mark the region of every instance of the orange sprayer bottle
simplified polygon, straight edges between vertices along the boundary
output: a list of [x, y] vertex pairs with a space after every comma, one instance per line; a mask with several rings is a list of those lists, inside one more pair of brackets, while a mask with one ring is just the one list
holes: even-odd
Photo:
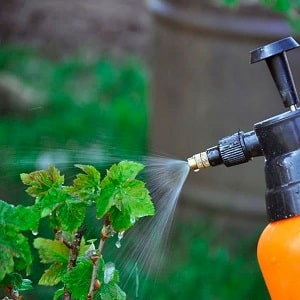
[[300, 294], [300, 109], [296, 108], [299, 100], [285, 52], [300, 46], [293, 38], [289, 37], [251, 51], [251, 64], [265, 59], [284, 104], [290, 110], [261, 122], [254, 124], [254, 130], [246, 133], [240, 131], [219, 141], [217, 145], [191, 157], [187, 160], [190, 168], [196, 171], [200, 169], [223, 164], [228, 167], [247, 162], [256, 156], [265, 156], [266, 202], [267, 215], [270, 222], [263, 232], [258, 243], [257, 254], [260, 267], [272, 300], [300, 300]]
[[268, 225], [263, 232], [258, 243], [257, 254], [260, 267], [270, 295], [272, 300], [298, 300], [300, 297], [300, 286], [299, 282], [300, 274], [300, 216], [295, 217], [273, 222]]

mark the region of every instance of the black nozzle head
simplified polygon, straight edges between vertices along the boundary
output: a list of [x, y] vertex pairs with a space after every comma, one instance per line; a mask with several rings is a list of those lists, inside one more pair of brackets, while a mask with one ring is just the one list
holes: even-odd
[[264, 46], [256, 49], [250, 52], [250, 64], [255, 63], [266, 59], [281, 53], [284, 52], [291, 50], [297, 47], [299, 47], [299, 44], [292, 37], [288, 37], [283, 39], [282, 39]]

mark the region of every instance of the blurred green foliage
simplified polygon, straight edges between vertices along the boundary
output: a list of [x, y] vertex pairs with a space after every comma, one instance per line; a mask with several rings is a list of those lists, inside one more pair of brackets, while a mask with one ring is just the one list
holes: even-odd
[[38, 92], [46, 103], [23, 113], [2, 115], [0, 119], [0, 150], [4, 161], [8, 161], [4, 155], [15, 154], [14, 160], [20, 163], [31, 160], [30, 153], [37, 149], [43, 149], [60, 148], [68, 150], [69, 148], [84, 149], [91, 145], [99, 145], [108, 152], [136, 151], [145, 154], [147, 147], [148, 113], [147, 103], [148, 99], [148, 81], [146, 68], [144, 64], [133, 60], [119, 62], [104, 58], [89, 60], [79, 56], [60, 61], [48, 59], [37, 54], [34, 51], [12, 47], [1, 47], [0, 52], [0, 73], [12, 75], [25, 85]]
[[[229, 239], [218, 234], [211, 222], [197, 220], [195, 224], [192, 222], [186, 222], [177, 227], [174, 238], [169, 246], [167, 264], [165, 271], [158, 275], [158, 279], [149, 282], [146, 299], [167, 300], [171, 299], [210, 300], [237, 300], [270, 299], [257, 263], [256, 254], [257, 235], [252, 232], [240, 239], [236, 237], [229, 242]], [[233, 248], [232, 246], [232, 240], [235, 240]], [[235, 234], [234, 229], [231, 234]]]

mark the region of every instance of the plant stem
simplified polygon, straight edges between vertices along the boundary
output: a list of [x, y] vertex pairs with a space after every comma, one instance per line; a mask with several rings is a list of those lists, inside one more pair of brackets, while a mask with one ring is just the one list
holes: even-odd
[[93, 298], [94, 293], [95, 289], [95, 283], [97, 279], [98, 270], [100, 258], [101, 258], [105, 242], [107, 238], [111, 237], [114, 233], [114, 231], [112, 227], [109, 219], [109, 215], [106, 215], [103, 227], [101, 232], [101, 236], [98, 248], [97, 255], [92, 258], [93, 264], [93, 268], [91, 280], [90, 287], [87, 297], [87, 300], [92, 300]]
[[[86, 229], [83, 225], [82, 227], [78, 229], [74, 236], [74, 239], [71, 244], [70, 242], [63, 239], [63, 243], [69, 248], [69, 258], [67, 270], [69, 272], [76, 266], [77, 258], [79, 254], [81, 241]], [[65, 285], [64, 289], [63, 300], [71, 300], [71, 294], [67, 289]]]
[[88, 300], [92, 300], [93, 298], [94, 290], [95, 290], [94, 286], [97, 279], [98, 269], [99, 263], [100, 257], [101, 259], [101, 254], [103, 250], [105, 242], [107, 238], [108, 237], [102, 236], [99, 243], [98, 249], [99, 255], [93, 259], [93, 268], [91, 280], [89, 292], [87, 298]]
[[20, 295], [15, 293], [14, 290], [13, 286], [7, 286], [4, 288], [5, 290], [11, 298], [10, 300], [20, 300], [22, 299], [22, 295], [21, 297]]
[[74, 237], [70, 250], [68, 266], [68, 271], [71, 271], [73, 267], [77, 266], [76, 265], [77, 258], [79, 254], [81, 241], [84, 234], [86, 230], [87, 229], [83, 226], [84, 227], [79, 228], [75, 234]]

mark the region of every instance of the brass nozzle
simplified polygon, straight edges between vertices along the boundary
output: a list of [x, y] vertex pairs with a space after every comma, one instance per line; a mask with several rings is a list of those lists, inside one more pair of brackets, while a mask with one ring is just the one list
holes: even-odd
[[196, 154], [189, 158], [187, 160], [189, 167], [196, 172], [200, 170], [200, 169], [207, 168], [211, 166], [209, 161], [208, 159], [207, 152], [202, 152], [197, 154]]

